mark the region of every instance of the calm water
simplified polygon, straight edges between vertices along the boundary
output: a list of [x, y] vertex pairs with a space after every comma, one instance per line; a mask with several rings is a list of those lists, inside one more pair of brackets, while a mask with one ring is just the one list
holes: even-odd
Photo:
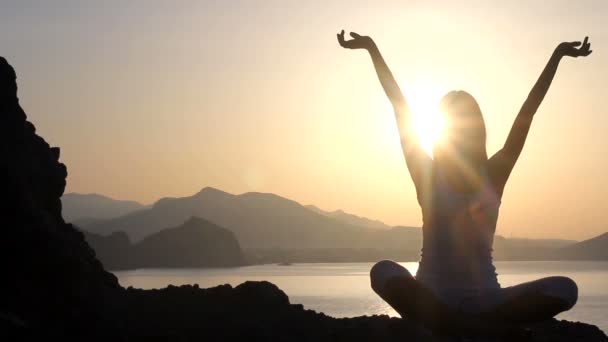
[[[372, 263], [327, 263], [323, 264], [296, 264], [289, 266], [264, 265], [225, 269], [151, 269], [115, 272], [122, 285], [145, 289], [165, 287], [169, 284], [198, 284], [202, 287], [209, 287], [228, 283], [234, 286], [248, 280], [266, 280], [274, 283], [287, 293], [292, 303], [302, 303], [306, 308], [324, 312], [335, 317], [343, 317], [378, 314], [398, 315], [391, 308], [371, 291], [368, 276]], [[608, 262], [559, 262], [543, 261], [541, 262], [496, 262], [496, 267], [499, 274], [499, 281], [503, 287], [552, 275], [566, 275], [575, 280], [579, 287], [579, 301], [573, 309], [558, 316], [558, 318], [595, 324], [608, 333]], [[418, 262], [401, 263], [414, 274], [417, 269]]]

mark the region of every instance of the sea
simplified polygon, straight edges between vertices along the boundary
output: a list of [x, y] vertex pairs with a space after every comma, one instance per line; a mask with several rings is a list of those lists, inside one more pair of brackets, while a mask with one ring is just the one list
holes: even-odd
[[[328, 315], [336, 317], [347, 317], [378, 314], [399, 315], [370, 289], [369, 272], [373, 263], [302, 263], [287, 265], [269, 264], [230, 268], [190, 269], [143, 269], [114, 272], [122, 286], [147, 289], [162, 288], [168, 285], [197, 284], [203, 288], [226, 284], [237, 285], [249, 280], [256, 281], [266, 280], [275, 284], [287, 294], [292, 304], [303, 304], [305, 308], [323, 312]], [[505, 261], [495, 262], [499, 283], [504, 287], [553, 275], [561, 275], [571, 277], [577, 283], [579, 290], [579, 299], [574, 308], [557, 316], [558, 319], [583, 322], [593, 324], [608, 334], [608, 261]], [[405, 262], [400, 263], [414, 275], [418, 267], [418, 262]]]

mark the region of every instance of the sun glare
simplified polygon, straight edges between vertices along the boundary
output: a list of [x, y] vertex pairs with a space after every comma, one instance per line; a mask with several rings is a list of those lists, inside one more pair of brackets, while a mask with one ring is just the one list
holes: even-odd
[[443, 93], [438, 87], [424, 84], [420, 85], [417, 84], [406, 88], [406, 99], [412, 115], [412, 121], [413, 127], [422, 147], [428, 154], [432, 156], [432, 149], [433, 143], [439, 140], [441, 136], [443, 121], [439, 111], [439, 102]]

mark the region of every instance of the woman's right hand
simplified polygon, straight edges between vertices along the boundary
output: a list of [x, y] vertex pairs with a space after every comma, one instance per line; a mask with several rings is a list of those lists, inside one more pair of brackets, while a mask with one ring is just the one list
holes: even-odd
[[370, 49], [374, 44], [373, 40], [368, 36], [362, 36], [354, 32], [351, 32], [350, 35], [353, 39], [349, 40], [345, 40], [344, 35], [345, 33], [343, 29], [337, 36], [340, 46], [350, 49]]

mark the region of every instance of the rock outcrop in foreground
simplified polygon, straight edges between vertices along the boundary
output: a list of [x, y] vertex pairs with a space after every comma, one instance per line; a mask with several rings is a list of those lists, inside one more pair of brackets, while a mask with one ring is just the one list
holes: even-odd
[[[125, 324], [130, 328], [129, 336], [139, 338], [152, 336], [166, 340], [197, 340], [220, 341], [234, 338], [258, 341], [457, 341], [462, 340], [434, 334], [410, 320], [383, 316], [368, 316], [338, 319], [305, 309], [300, 305], [290, 303], [287, 295], [270, 282], [246, 282], [234, 288], [226, 285], [200, 290], [197, 285], [172, 286], [159, 290], [149, 290], [127, 289], [129, 314]], [[552, 320], [522, 329], [514, 329], [509, 335], [468, 337], [465, 341], [603, 341], [608, 340], [602, 331], [592, 325], [562, 321]]]
[[[51, 147], [37, 134], [18, 103], [15, 72], [2, 57], [0, 63], [0, 215], [3, 235], [0, 241], [0, 269], [4, 274], [0, 296], [0, 341], [56, 339], [60, 341], [218, 341], [235, 339], [253, 341], [379, 341], [432, 340], [437, 337], [408, 320], [380, 316], [337, 319], [290, 304], [287, 296], [274, 285], [264, 282], [248, 282], [234, 288], [226, 285], [208, 289], [200, 289], [195, 286], [170, 287], [160, 290], [125, 289], [119, 286], [116, 277], [105, 271], [81, 233], [62, 219], [60, 197], [64, 191], [67, 172], [65, 166], [59, 162], [59, 149]], [[596, 327], [581, 323], [551, 321], [529, 328], [529, 341], [607, 341], [606, 336]], [[513, 340], [512, 335], [501, 340]], [[495, 341], [500, 338], [481, 339]]]

